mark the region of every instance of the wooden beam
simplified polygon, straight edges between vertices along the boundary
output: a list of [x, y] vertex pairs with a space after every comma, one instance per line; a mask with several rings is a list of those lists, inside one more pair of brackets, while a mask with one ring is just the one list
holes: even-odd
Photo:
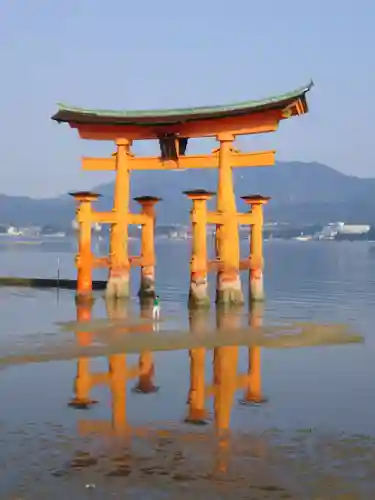
[[273, 132], [277, 130], [281, 116], [280, 110], [270, 110], [232, 117], [197, 120], [162, 125], [152, 124], [146, 126], [132, 125], [113, 125], [77, 123], [73, 122], [69, 123], [70, 127], [78, 131], [80, 138], [91, 140], [115, 140], [119, 137], [125, 137], [130, 140], [142, 140], [155, 139], [166, 134], [176, 134], [182, 137], [194, 138], [207, 137], [214, 137], [223, 132], [227, 132], [235, 135], [244, 135]]
[[116, 168], [116, 160], [114, 157], [108, 158], [100, 158], [86, 157], [82, 157], [82, 169], [86, 171], [114, 171]]
[[128, 218], [128, 224], [139, 225], [141, 225], [147, 223], [148, 221], [149, 220], [147, 215], [141, 213], [137, 214], [133, 214], [129, 213]]
[[208, 212], [207, 215], [207, 224], [222, 224], [222, 214], [217, 212]]
[[106, 256], [102, 257], [96, 257], [93, 261], [93, 266], [96, 268], [108, 268], [110, 264], [110, 258]]
[[286, 107], [281, 111], [281, 119], [287, 119], [293, 116], [299, 115], [298, 116], [305, 114], [307, 110], [306, 109], [302, 100], [302, 99], [299, 98], [294, 101]]
[[90, 375], [90, 385], [92, 389], [95, 385], [99, 385], [108, 384], [111, 380], [111, 374], [108, 372], [96, 372], [91, 374]]
[[296, 105], [296, 107], [298, 115], [301, 115], [305, 113], [305, 110], [301, 99], [298, 99]]
[[253, 225], [254, 223], [254, 215], [251, 213], [238, 213], [237, 216], [238, 223], [241, 225]]
[[[208, 168], [218, 168], [219, 158], [217, 153], [210, 155], [180, 156], [178, 161], [163, 161], [158, 157], [132, 157], [129, 161], [129, 166], [131, 170], [178, 170]], [[232, 153], [231, 158], [231, 166], [235, 168], [238, 167], [248, 167], [271, 166], [275, 163], [275, 150], [269, 150], [267, 151], [245, 153]], [[82, 169], [86, 171], [115, 171], [116, 167], [116, 162], [115, 158], [96, 158], [84, 157], [82, 160]]]
[[116, 222], [117, 217], [115, 212], [110, 211], [106, 212], [101, 212], [93, 211], [92, 214], [92, 222], [105, 223], [111, 224]]
[[133, 256], [129, 257], [130, 266], [134, 267], [138, 267], [143, 265], [143, 260], [141, 256]]
[[[117, 220], [117, 215], [115, 211], [102, 212], [98, 212], [94, 211], [96, 212], [92, 212], [92, 222], [96, 222], [104, 224], [114, 224]], [[129, 224], [136, 225], [141, 225], [147, 223], [148, 220], [147, 215], [140, 213], [138, 214], [128, 214], [127, 221], [125, 221]]]
[[[207, 215], [207, 224], [224, 224], [225, 222], [225, 217], [222, 213], [218, 212], [208, 212]], [[239, 213], [235, 214], [237, 215], [238, 224], [243, 225], [253, 225], [254, 223], [254, 216], [253, 214], [248, 212], [249, 213]], [[230, 216], [226, 216], [231, 218], [231, 214]]]

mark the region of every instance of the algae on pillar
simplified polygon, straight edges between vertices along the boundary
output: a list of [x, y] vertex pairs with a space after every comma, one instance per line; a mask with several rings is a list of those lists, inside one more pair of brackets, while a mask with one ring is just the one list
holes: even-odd
[[217, 248], [220, 264], [217, 283], [217, 293], [216, 300], [217, 304], [227, 306], [244, 304], [244, 301], [241, 286], [239, 267], [240, 261], [239, 236], [237, 214], [232, 172], [231, 161], [231, 154], [233, 149], [233, 145], [234, 136], [230, 134], [221, 134], [217, 137], [220, 142], [219, 157], [217, 206], [217, 210], [221, 217], [221, 222], [217, 237]]
[[210, 304], [208, 293], [207, 270], [207, 236], [206, 232], [207, 222], [207, 201], [215, 194], [204, 190], [193, 190], [184, 192], [187, 197], [192, 200], [193, 204], [191, 212], [192, 236], [191, 277], [189, 295], [189, 306], [193, 308], [208, 308]]
[[77, 281], [76, 298], [77, 302], [83, 302], [92, 300], [92, 281], [93, 259], [91, 246], [93, 217], [92, 202], [97, 200], [101, 195], [87, 191], [73, 192], [69, 194], [75, 198], [78, 204], [76, 219], [78, 223], [78, 253], [76, 257], [77, 275]]
[[263, 276], [264, 261], [263, 254], [263, 207], [271, 198], [258, 195], [250, 195], [241, 197], [251, 208], [250, 209], [253, 216], [253, 222], [251, 226], [250, 239], [250, 261], [249, 284], [249, 301], [261, 301], [265, 299]]
[[130, 149], [131, 141], [124, 139], [117, 139], [117, 152], [115, 153], [116, 167], [116, 175], [114, 195], [114, 211], [116, 219], [111, 227], [110, 240], [110, 266], [106, 294], [106, 298], [128, 298], [130, 295], [130, 266], [128, 252], [128, 225], [130, 194], [130, 176], [129, 159], [131, 158]]
[[162, 199], [150, 196], [135, 197], [134, 200], [140, 204], [142, 208], [142, 215], [144, 216], [144, 220], [142, 224], [141, 245], [141, 275], [140, 288], [138, 294], [140, 298], [155, 297], [155, 204]]

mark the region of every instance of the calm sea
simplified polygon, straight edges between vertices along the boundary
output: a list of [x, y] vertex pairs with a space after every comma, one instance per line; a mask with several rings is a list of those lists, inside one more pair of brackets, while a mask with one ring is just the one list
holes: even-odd
[[[374, 498], [375, 382], [375, 252], [370, 243], [271, 241], [265, 243], [265, 286], [268, 300], [256, 312], [257, 321], [266, 326], [299, 323], [348, 325], [354, 333], [363, 337], [362, 342], [343, 345], [287, 348], [260, 348], [260, 363], [256, 385], [262, 397], [258, 404], [244, 404], [249, 358], [249, 347], [223, 347], [216, 355], [226, 367], [219, 388], [211, 348], [205, 351], [205, 419], [206, 425], [189, 425], [185, 420], [189, 410], [189, 389], [192, 383], [189, 352], [184, 349], [152, 353], [154, 393], [142, 394], [132, 391], [139, 381], [139, 355], [132, 354], [90, 359], [90, 372], [99, 374], [88, 379], [82, 371], [80, 380], [89, 385], [89, 396], [98, 402], [85, 408], [74, 408], [68, 404], [76, 395], [75, 379], [82, 366], [75, 360], [0, 365], [0, 498], [127, 498], [189, 498], [193, 495], [199, 498], [335, 498], [352, 491], [352, 498]], [[61, 329], [61, 323], [76, 320], [77, 312], [73, 292], [0, 287], [1, 316], [0, 351], [2, 358], [20, 353], [37, 352], [38, 346], [59, 344], [64, 335], [70, 341], [75, 337], [71, 331]], [[161, 240], [157, 244], [157, 290], [161, 298], [162, 330], [189, 330], [187, 306], [190, 242]], [[74, 277], [74, 244], [64, 243], [34, 245], [0, 245], [0, 276], [41, 277]], [[232, 329], [249, 324], [249, 308], [247, 304], [227, 322]], [[140, 314], [138, 303], [134, 297], [119, 316], [134, 323]], [[107, 318], [108, 311], [99, 293], [92, 310], [92, 319]], [[214, 331], [219, 321], [214, 306], [203, 321]], [[135, 297], [139, 280], [138, 271], [133, 270], [132, 289]], [[94, 278], [105, 278], [105, 272], [98, 270]], [[215, 279], [212, 275], [210, 285], [213, 296]], [[138, 243], [134, 241], [132, 252], [136, 255]], [[243, 242], [242, 250], [245, 256], [247, 243]], [[219, 426], [226, 437], [215, 431]], [[225, 410], [220, 418], [220, 404]]]

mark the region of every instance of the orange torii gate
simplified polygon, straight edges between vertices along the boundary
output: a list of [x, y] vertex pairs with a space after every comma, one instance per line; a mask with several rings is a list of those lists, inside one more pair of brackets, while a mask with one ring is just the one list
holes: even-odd
[[[200, 242], [194, 242], [191, 269], [190, 305], [195, 306], [207, 306], [207, 260], [202, 243], [206, 223], [217, 224], [216, 240], [217, 256], [215, 263], [218, 269], [217, 304], [243, 304], [243, 297], [239, 274], [240, 268], [250, 269], [250, 296], [252, 300], [263, 300], [263, 256], [261, 247], [262, 231], [262, 205], [269, 199], [258, 195], [244, 197], [250, 208], [250, 214], [238, 214], [231, 168], [274, 165], [275, 150], [243, 153], [234, 147], [235, 136], [276, 131], [281, 120], [308, 112], [306, 93], [312, 88], [312, 83], [289, 93], [257, 101], [249, 101], [233, 105], [165, 110], [141, 111], [113, 111], [82, 109], [61, 105], [52, 119], [58, 122], [65, 122], [78, 131], [81, 139], [114, 141], [116, 145], [116, 152], [109, 158], [82, 158], [82, 169], [92, 171], [103, 170], [116, 172], [113, 210], [109, 212], [94, 212], [91, 208], [91, 202], [97, 197], [92, 193], [74, 193], [77, 200], [86, 207], [80, 207], [78, 217], [81, 232], [79, 254], [77, 259], [78, 275], [77, 295], [82, 296], [91, 295], [92, 267], [96, 265], [107, 265], [109, 269], [107, 297], [129, 297], [129, 270], [131, 265], [140, 265], [142, 269], [140, 295], [154, 295], [154, 271], [155, 259], [153, 245], [154, 204], [159, 200], [147, 196], [140, 201], [143, 208], [142, 213], [133, 215], [129, 212], [131, 172], [139, 170], [183, 170], [193, 168], [218, 168], [217, 211], [208, 215], [202, 203], [208, 197], [202, 192], [190, 192], [186, 193], [193, 201], [192, 220], [194, 237]], [[89, 232], [92, 222], [111, 223], [110, 250], [109, 259], [94, 259], [91, 253]], [[140, 224], [145, 227], [142, 246], [147, 249], [140, 258], [131, 260], [128, 253], [128, 224]], [[189, 138], [216, 137], [220, 146], [209, 155], [186, 155]], [[250, 258], [244, 263], [240, 262], [238, 224], [248, 224], [253, 228]], [[136, 157], [130, 149], [135, 140], [159, 140], [160, 156], [150, 157]], [[144, 206], [146, 198], [150, 201], [147, 211]]]

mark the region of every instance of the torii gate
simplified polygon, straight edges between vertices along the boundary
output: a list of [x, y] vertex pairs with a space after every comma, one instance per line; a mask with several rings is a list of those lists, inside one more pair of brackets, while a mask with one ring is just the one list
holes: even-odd
[[[217, 258], [214, 265], [218, 268], [217, 303], [234, 305], [244, 303], [239, 274], [240, 268], [250, 269], [250, 299], [263, 300], [262, 210], [262, 206], [269, 198], [257, 195], [243, 197], [250, 207], [250, 213], [242, 214], [237, 212], [232, 173], [234, 167], [273, 166], [275, 159], [275, 150], [243, 153], [234, 147], [235, 136], [276, 131], [281, 120], [309, 112], [305, 94], [312, 88], [312, 83], [289, 93], [261, 100], [223, 106], [147, 111], [112, 111], [84, 109], [61, 105], [52, 119], [58, 122], [65, 122], [77, 130], [81, 139], [115, 141], [116, 151], [111, 158], [82, 158], [82, 169], [93, 171], [103, 170], [116, 172], [113, 211], [100, 213], [92, 210], [90, 203], [98, 197], [92, 193], [73, 193], [79, 202], [80, 246], [77, 262], [78, 272], [77, 293], [80, 298], [90, 296], [92, 289], [92, 268], [96, 265], [109, 266], [109, 274], [106, 295], [111, 298], [129, 297], [129, 269], [132, 264], [142, 266], [140, 296], [154, 296], [154, 273], [155, 259], [153, 238], [154, 206], [158, 199], [153, 197], [143, 197], [138, 200], [142, 206], [142, 214], [129, 213], [130, 189], [130, 173], [137, 170], [183, 170], [193, 168], [218, 168], [217, 212], [207, 214], [205, 202], [212, 194], [199, 191], [185, 193], [193, 200], [192, 220], [194, 240], [191, 267], [190, 306], [207, 306], [209, 300], [207, 294], [207, 274], [208, 266], [204, 240], [206, 223], [217, 224], [216, 240]], [[94, 259], [91, 250], [90, 229], [93, 222], [111, 223], [110, 254], [109, 259]], [[216, 137], [220, 146], [209, 155], [186, 155], [189, 138]], [[131, 260], [128, 253], [128, 224], [142, 224], [144, 229], [142, 237], [142, 257]], [[134, 140], [159, 140], [160, 157], [135, 157], [131, 150]], [[238, 224], [250, 224], [252, 240], [250, 256], [244, 263], [240, 263]]]

